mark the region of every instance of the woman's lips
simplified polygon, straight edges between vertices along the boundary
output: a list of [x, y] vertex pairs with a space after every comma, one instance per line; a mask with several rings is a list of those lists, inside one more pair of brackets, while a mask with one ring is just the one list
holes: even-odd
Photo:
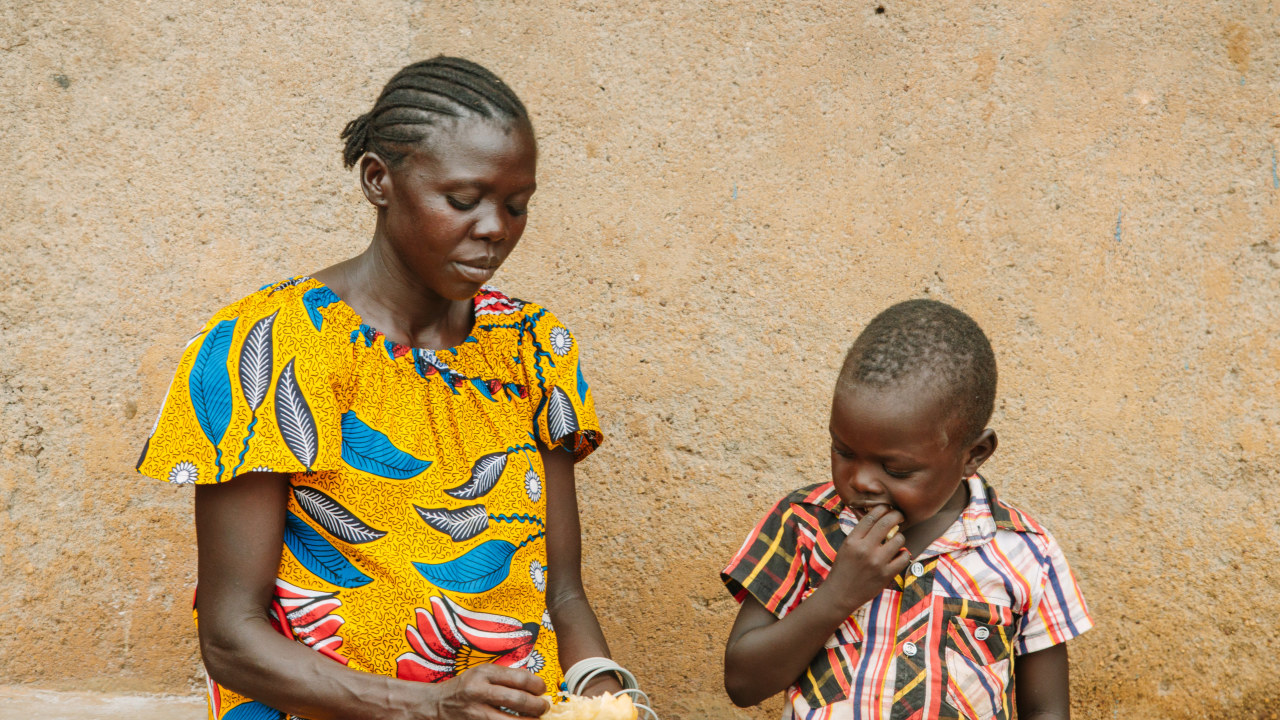
[[479, 283], [483, 283], [489, 280], [494, 274], [497, 268], [496, 263], [492, 263], [486, 260], [480, 260], [472, 262], [463, 262], [459, 261], [454, 263], [460, 274], [464, 276], [468, 281]]

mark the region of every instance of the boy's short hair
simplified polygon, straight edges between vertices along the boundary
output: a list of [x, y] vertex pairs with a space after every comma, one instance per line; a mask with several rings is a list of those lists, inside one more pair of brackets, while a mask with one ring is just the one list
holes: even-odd
[[851, 384], [882, 388], [918, 379], [938, 388], [953, 407], [951, 417], [957, 421], [964, 443], [976, 439], [992, 416], [997, 380], [995, 357], [989, 341], [977, 323], [965, 313], [947, 304], [933, 300], [919, 299], [898, 303], [878, 314], [858, 336], [846, 355], [837, 385], [837, 392]]

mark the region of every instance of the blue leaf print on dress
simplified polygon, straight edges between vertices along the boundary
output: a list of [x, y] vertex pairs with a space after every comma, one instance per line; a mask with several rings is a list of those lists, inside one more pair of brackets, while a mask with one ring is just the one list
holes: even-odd
[[487, 454], [478, 459], [473, 466], [471, 478], [460, 486], [444, 491], [449, 495], [458, 499], [473, 500], [483, 496], [490, 492], [500, 478], [507, 464], [507, 456], [505, 452]]
[[547, 400], [547, 423], [551, 436], [550, 441], [558, 441], [577, 432], [580, 426], [570, 399], [564, 391], [557, 386], [553, 386]]
[[319, 310], [335, 303], [340, 302], [340, 298], [326, 286], [320, 286], [305, 292], [302, 299], [303, 304], [313, 325], [317, 331], [321, 330], [324, 319]]
[[480, 593], [490, 590], [498, 585], [508, 577], [512, 558], [519, 547], [504, 540], [491, 540], [481, 544], [459, 557], [446, 562], [435, 564], [413, 562], [421, 574], [439, 588], [449, 591], [467, 593]]
[[447, 534], [455, 542], [461, 542], [474, 538], [489, 527], [489, 516], [485, 505], [473, 505], [452, 510], [445, 508], [423, 508], [415, 505], [415, 509], [427, 525], [436, 530]]
[[287, 513], [283, 539], [285, 545], [304, 568], [326, 582], [344, 588], [357, 588], [367, 584], [373, 580], [358, 569], [328, 541], [296, 515], [292, 512]]
[[188, 387], [193, 409], [201, 429], [215, 449], [215, 462], [218, 468], [216, 480], [220, 480], [223, 469], [219, 445], [229, 424], [232, 408], [230, 376], [227, 363], [236, 319], [220, 321], [208, 332], [198, 352], [190, 373]]
[[236, 706], [223, 716], [222, 720], [283, 720], [287, 714], [256, 701], [249, 701]]
[[318, 455], [318, 433], [314, 417], [298, 383], [294, 369], [295, 358], [291, 358], [282, 371], [277, 381], [274, 403], [278, 426], [285, 444], [301, 464], [309, 471], [315, 462]]
[[491, 401], [495, 399], [490, 390], [488, 381], [476, 378], [472, 378], [471, 382], [476, 389], [485, 397]]
[[298, 485], [293, 487], [293, 494], [300, 507], [319, 525], [332, 535], [350, 544], [361, 544], [382, 538], [387, 533], [369, 526], [335, 500], [316, 488]]
[[251, 418], [237, 464], [231, 474], [233, 478], [241, 466], [248, 451], [250, 440], [254, 437], [256, 422], [256, 411], [262, 404], [269, 389], [273, 368], [272, 331], [278, 310], [254, 324], [245, 339], [239, 355], [238, 372], [241, 390], [251, 410]]
[[586, 397], [589, 387], [582, 373], [581, 364], [579, 363], [576, 369], [577, 391], [581, 403], [585, 405], [586, 401]]
[[368, 473], [391, 479], [409, 479], [421, 473], [431, 466], [432, 462], [415, 457], [396, 447], [386, 435], [365, 423], [350, 409], [341, 416], [342, 444], [342, 459], [350, 466]]

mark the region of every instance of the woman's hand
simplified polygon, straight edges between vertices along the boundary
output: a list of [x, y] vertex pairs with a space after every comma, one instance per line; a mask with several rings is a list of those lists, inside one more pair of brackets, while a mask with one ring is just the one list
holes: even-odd
[[439, 693], [435, 700], [432, 717], [442, 720], [509, 720], [510, 716], [499, 708], [504, 708], [524, 716], [539, 717], [549, 709], [550, 703], [542, 696], [546, 690], [545, 683], [537, 676], [525, 671], [489, 664], [474, 667], [456, 678], [436, 685]]

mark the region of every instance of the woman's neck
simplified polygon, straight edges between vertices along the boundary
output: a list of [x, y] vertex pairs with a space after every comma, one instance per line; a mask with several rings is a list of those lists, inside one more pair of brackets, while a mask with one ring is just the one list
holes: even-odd
[[392, 342], [409, 346], [436, 349], [452, 347], [462, 343], [470, 333], [474, 323], [474, 312], [471, 300], [451, 300], [440, 295], [412, 275], [387, 244], [376, 236], [369, 246], [360, 254], [313, 274], [315, 278], [326, 285], [362, 318], [365, 323], [381, 332]]

